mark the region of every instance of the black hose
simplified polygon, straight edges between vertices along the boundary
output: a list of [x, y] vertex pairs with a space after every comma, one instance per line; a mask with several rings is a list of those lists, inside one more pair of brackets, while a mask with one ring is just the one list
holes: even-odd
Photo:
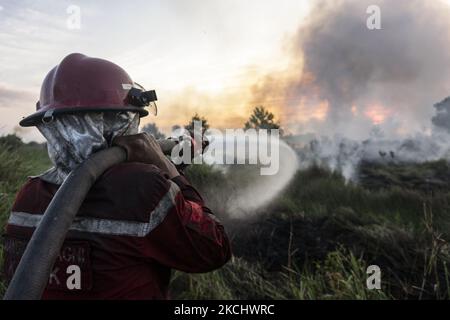
[[95, 153], [78, 167], [70, 173], [58, 190], [47, 208], [40, 223], [34, 232], [28, 244], [5, 294], [4, 300], [33, 300], [40, 299], [46, 287], [54, 264], [58, 256], [69, 229], [87, 194], [99, 176], [112, 166], [126, 160], [126, 151], [119, 147], [113, 147]]

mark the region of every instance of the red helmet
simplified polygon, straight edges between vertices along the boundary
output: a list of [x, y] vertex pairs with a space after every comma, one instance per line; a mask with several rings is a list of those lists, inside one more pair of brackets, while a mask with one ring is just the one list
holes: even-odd
[[21, 120], [20, 125], [26, 127], [35, 125], [58, 114], [85, 111], [138, 111], [141, 117], [148, 115], [148, 111], [143, 108], [156, 99], [155, 91], [144, 91], [142, 87], [138, 86], [122, 68], [115, 64], [106, 60], [86, 56], [78, 53], [74, 53], [67, 56], [47, 74], [41, 88], [40, 99], [36, 105], [36, 112]]

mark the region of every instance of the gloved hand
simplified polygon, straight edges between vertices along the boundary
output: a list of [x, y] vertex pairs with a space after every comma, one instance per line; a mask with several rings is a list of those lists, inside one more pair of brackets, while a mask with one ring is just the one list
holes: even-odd
[[118, 136], [113, 140], [112, 145], [119, 146], [126, 150], [127, 154], [127, 162], [138, 162], [152, 164], [156, 166], [168, 174], [170, 179], [180, 175], [174, 164], [164, 155], [158, 143], [153, 136], [146, 133], [142, 133], [134, 135]]

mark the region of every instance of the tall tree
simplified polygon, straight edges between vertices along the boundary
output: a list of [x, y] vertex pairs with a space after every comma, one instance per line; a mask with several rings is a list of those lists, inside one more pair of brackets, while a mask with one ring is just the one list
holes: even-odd
[[274, 114], [265, 109], [262, 105], [254, 108], [252, 113], [249, 119], [245, 124], [245, 129], [268, 129], [266, 130], [275, 129], [279, 129], [281, 135], [282, 131], [279, 123], [275, 121], [275, 117]]
[[209, 124], [206, 118], [204, 117], [199, 116], [198, 113], [194, 113], [196, 114], [191, 118], [190, 122], [186, 125], [185, 124], [185, 129], [191, 132], [195, 131], [194, 130], [194, 121], [198, 121], [201, 122], [202, 126], [202, 133], [203, 133], [210, 128]]

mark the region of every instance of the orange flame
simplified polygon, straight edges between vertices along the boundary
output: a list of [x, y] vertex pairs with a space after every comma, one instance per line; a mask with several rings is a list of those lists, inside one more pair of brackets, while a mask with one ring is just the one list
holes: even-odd
[[388, 117], [392, 114], [391, 110], [384, 106], [377, 104], [369, 106], [365, 109], [364, 115], [370, 119], [374, 125], [379, 125], [385, 122]]

